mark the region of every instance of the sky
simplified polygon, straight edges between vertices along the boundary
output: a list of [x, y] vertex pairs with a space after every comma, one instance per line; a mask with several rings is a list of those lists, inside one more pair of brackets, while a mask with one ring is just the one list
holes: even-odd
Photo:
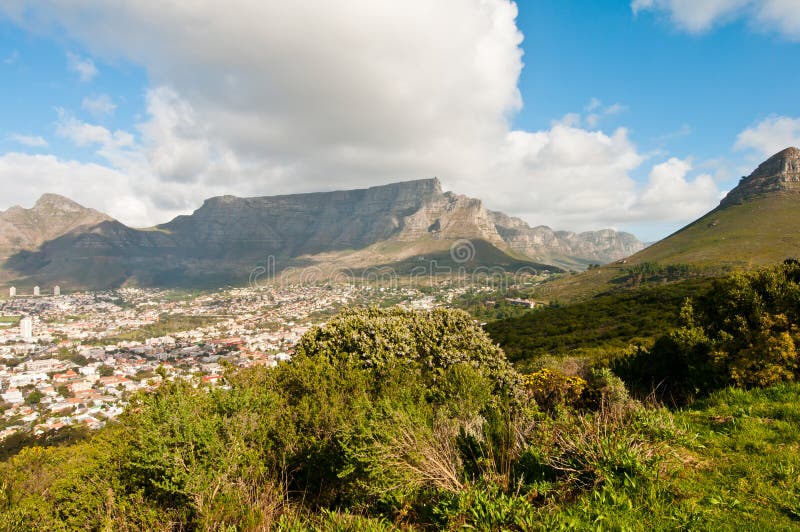
[[43, 192], [57, 192], [137, 227], [160, 223], [198, 208], [206, 197], [228, 194], [254, 196], [353, 188], [438, 176], [446, 189], [482, 199], [486, 207], [519, 216], [530, 224], [579, 231], [610, 227], [632, 232], [645, 241], [658, 240], [717, 205], [721, 197], [765, 158], [800, 141], [800, 11], [795, 0], [441, 0], [301, 0], [293, 2], [270, 0], [172, 0], [37, 0], [0, 0], [0, 210], [16, 204], [30, 207]]

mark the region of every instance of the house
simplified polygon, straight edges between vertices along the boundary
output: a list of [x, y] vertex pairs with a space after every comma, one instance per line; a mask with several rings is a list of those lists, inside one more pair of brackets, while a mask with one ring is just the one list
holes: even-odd
[[6, 392], [1, 395], [3, 401], [12, 404], [21, 404], [25, 401], [20, 390], [16, 388], [9, 388]]

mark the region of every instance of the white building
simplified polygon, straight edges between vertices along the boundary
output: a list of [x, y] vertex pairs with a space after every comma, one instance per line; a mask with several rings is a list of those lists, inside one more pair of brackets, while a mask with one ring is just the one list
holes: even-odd
[[4, 393], [0, 395], [5, 402], [12, 404], [20, 404], [24, 402], [24, 399], [19, 389], [15, 388], [10, 388]]
[[61, 295], [61, 291], [60, 286], [56, 285], [53, 289], [53, 295], [55, 296], [59, 296]]
[[33, 296], [40, 296], [40, 287], [38, 286], [34, 286], [33, 291]]
[[23, 340], [27, 341], [31, 341], [33, 338], [33, 321], [31, 317], [26, 316], [20, 320], [20, 334]]
[[9, 296], [12, 297], [12, 298], [16, 296], [16, 288], [15, 286], [11, 286], [9, 290]]

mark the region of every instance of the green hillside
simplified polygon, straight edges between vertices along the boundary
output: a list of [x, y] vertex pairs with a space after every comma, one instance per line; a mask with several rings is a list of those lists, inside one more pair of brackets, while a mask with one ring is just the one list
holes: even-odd
[[[712, 277], [735, 270], [748, 270], [800, 256], [800, 233], [796, 230], [800, 221], [800, 193], [793, 191], [783, 191], [766, 194], [737, 203], [725, 205], [717, 208], [675, 233], [624, 260], [582, 273], [563, 276], [543, 285], [533, 294], [535, 298], [568, 302], [587, 300], [599, 294], [612, 293], [640, 286], [640, 283], [626, 283], [631, 271], [644, 264], [662, 267], [689, 266], [689, 277]], [[664, 277], [654, 276], [647, 284], [664, 283]]]
[[740, 203], [717, 208], [676, 233], [634, 255], [627, 260], [628, 265], [649, 261], [672, 265], [679, 263], [703, 266], [718, 266], [722, 265], [748, 269], [780, 261], [786, 258], [800, 256], [800, 233], [797, 229], [800, 218], [800, 194], [796, 192], [777, 192]]
[[602, 351], [624, 348], [634, 341], [647, 343], [667, 330], [677, 325], [678, 311], [684, 299], [708, 287], [710, 279], [694, 279], [662, 286], [648, 287], [600, 296], [590, 300], [560, 307], [548, 308], [526, 313], [522, 316], [488, 323], [485, 328], [494, 341], [500, 344], [510, 359], [517, 364], [543, 357], [588, 356]]

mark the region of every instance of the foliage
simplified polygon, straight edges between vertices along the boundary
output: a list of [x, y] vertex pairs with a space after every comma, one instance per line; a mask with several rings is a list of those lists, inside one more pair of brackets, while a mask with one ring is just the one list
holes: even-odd
[[450, 302], [449, 306], [467, 311], [477, 319], [488, 322], [493, 321], [521, 317], [529, 312], [529, 307], [511, 303], [507, 298], [521, 298], [525, 296], [521, 291], [513, 289], [508, 289], [489, 292], [471, 290], [459, 295]]
[[194, 315], [164, 314], [154, 323], [148, 324], [136, 329], [120, 333], [114, 336], [105, 337], [97, 341], [105, 345], [117, 343], [121, 341], [143, 341], [149, 338], [160, 337], [174, 333], [211, 325], [219, 322], [222, 318], [214, 316]]
[[642, 350], [634, 356], [617, 361], [614, 366], [624, 377], [641, 391], [656, 387], [661, 396], [679, 401], [732, 384], [739, 386], [765, 386], [796, 379], [799, 370], [796, 345], [800, 338], [800, 265], [795, 261], [787, 261], [781, 265], [752, 272], [736, 273], [714, 281], [709, 291], [699, 297], [686, 300], [680, 314], [681, 326], [658, 340], [650, 351]]
[[567, 306], [530, 311], [523, 317], [488, 323], [485, 328], [494, 341], [499, 343], [510, 359], [517, 364], [526, 364], [547, 355], [562, 357], [586, 353], [593, 357], [598, 353], [612, 352], [626, 347], [632, 343], [648, 343], [648, 339], [655, 338], [679, 324], [677, 310], [685, 299], [706, 288], [710, 282], [706, 280], [691, 280], [683, 282], [600, 296], [588, 301]]
[[[607, 368], [580, 367], [579, 377], [559, 374], [550, 367], [521, 380], [488, 338], [464, 313], [362, 309], [345, 311], [303, 337], [294, 360], [273, 369], [255, 368], [229, 371], [226, 388], [185, 381], [165, 382], [153, 393], [135, 395], [121, 418], [87, 439], [60, 446], [31, 446], [0, 462], [0, 530], [120, 529], [125, 530], [326, 530], [458, 529], [501, 530], [793, 529], [800, 517], [800, 383], [783, 383], [763, 390], [724, 389], [685, 409], [672, 412], [631, 400], [623, 382]], [[700, 345], [714, 334], [702, 325], [702, 305], [692, 305], [695, 330], [671, 336], [685, 346]], [[628, 357], [646, 356], [638, 350]]]
[[701, 268], [687, 264], [660, 264], [656, 262], [647, 261], [629, 266], [623, 269], [623, 274], [612, 281], [616, 283], [623, 283], [630, 286], [638, 286], [644, 283], [663, 282], [677, 281], [702, 275], [704, 273]]
[[44, 396], [42, 392], [38, 390], [32, 390], [25, 398], [25, 404], [30, 405], [34, 405], [39, 403]]
[[580, 376], [569, 376], [562, 373], [545, 368], [536, 372], [526, 375], [524, 381], [526, 390], [531, 398], [542, 408], [551, 411], [562, 405], [574, 406], [578, 405], [588, 383]]
[[508, 363], [502, 350], [496, 346], [466, 312], [439, 308], [429, 312], [416, 312], [395, 308], [385, 310], [372, 307], [364, 309], [346, 309], [322, 327], [315, 327], [303, 336], [296, 347], [296, 356], [324, 357], [331, 361], [344, 360], [354, 362], [375, 373], [378, 378], [397, 366], [417, 369], [428, 384], [435, 387], [442, 372], [457, 364], [472, 364], [496, 382], [497, 388], [513, 394], [518, 392], [519, 378]]

